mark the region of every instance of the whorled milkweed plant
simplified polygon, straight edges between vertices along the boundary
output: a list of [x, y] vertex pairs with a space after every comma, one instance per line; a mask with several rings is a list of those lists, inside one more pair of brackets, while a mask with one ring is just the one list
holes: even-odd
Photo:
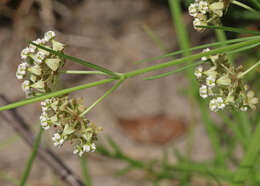
[[[179, 54], [185, 54], [185, 57], [174, 59], [161, 63], [123, 73], [115, 72], [90, 62], [71, 56], [65, 54], [64, 51], [66, 45], [56, 40], [56, 36], [55, 32], [51, 31], [46, 32], [43, 38], [29, 42], [29, 46], [22, 50], [21, 55], [22, 62], [18, 67], [16, 74], [17, 79], [22, 80], [22, 88], [28, 98], [11, 104], [0, 107], [0, 111], [11, 109], [36, 102], [41, 102], [42, 112], [39, 117], [42, 128], [46, 130], [55, 130], [52, 140], [55, 146], [60, 147], [67, 141], [71, 141], [74, 146], [73, 153], [81, 156], [86, 152], [93, 152], [96, 148], [95, 142], [101, 129], [86, 118], [87, 113], [92, 110], [95, 106], [119, 87], [127, 79], [162, 69], [168, 69], [176, 65], [183, 65], [175, 70], [146, 77], [145, 80], [153, 80], [174, 74], [196, 66], [194, 74], [200, 87], [198, 93], [203, 98], [209, 98], [209, 109], [215, 112], [224, 110], [228, 110], [242, 112], [255, 110], [258, 102], [258, 98], [246, 82], [245, 76], [260, 64], [260, 60], [247, 69], [236, 65], [231, 62], [228, 56], [232, 53], [241, 52], [255, 47], [260, 44], [260, 32], [244, 29], [239, 29], [221, 26], [221, 19], [225, 14], [231, 3], [239, 5], [251, 11], [251, 8], [235, 0], [196, 0], [189, 7], [189, 13], [194, 19], [194, 28], [199, 31], [204, 31], [208, 28], [212, 28], [226, 30], [241, 33], [256, 34], [256, 36], [251, 36], [235, 39], [217, 42], [166, 54], [153, 58], [140, 61], [138, 62], [151, 61], [165, 58]], [[69, 88], [58, 90], [56, 86], [57, 80], [61, 74], [89, 74], [106, 76], [101, 80]], [[87, 107], [83, 105], [82, 98], [69, 98], [69, 93], [84, 89], [89, 88], [108, 83], [114, 83], [114, 85], [91, 105]], [[240, 181], [243, 173], [243, 168], [247, 166], [252, 166], [252, 159], [258, 155], [259, 148], [255, 149], [254, 146], [259, 138], [260, 130], [260, 126], [257, 126], [256, 132], [253, 136], [253, 143], [250, 143], [244, 159], [238, 172], [238, 176], [235, 176], [235, 181]], [[92, 69], [91, 71], [85, 71], [67, 70], [63, 69], [65, 62], [75, 62]], [[201, 52], [188, 55], [188, 52], [194, 51], [200, 49], [205, 49]]]
[[[252, 45], [260, 41], [260, 37], [252, 38], [248, 37], [245, 41], [236, 43], [228, 46], [217, 48], [213, 50], [205, 50], [201, 53], [140, 69], [125, 73], [117, 73], [96, 65], [74, 57], [65, 55], [63, 51], [66, 45], [55, 40], [56, 34], [52, 30], [45, 33], [44, 38], [30, 42], [28, 47], [22, 50], [21, 55], [22, 62], [18, 67], [16, 75], [19, 80], [23, 80], [22, 84], [22, 88], [29, 99], [9, 105], [0, 108], [2, 110], [12, 108], [37, 101], [41, 101], [42, 111], [40, 118], [42, 128], [46, 130], [52, 127], [56, 132], [52, 138], [55, 146], [60, 147], [67, 141], [71, 141], [75, 145], [73, 153], [81, 155], [85, 152], [94, 151], [96, 147], [94, 142], [97, 140], [97, 133], [102, 130], [84, 117], [97, 104], [111, 93], [126, 79], [149, 72], [172, 66], [187, 61], [202, 58], [203, 64], [207, 62], [208, 70], [203, 70], [202, 66], [196, 67], [195, 75], [201, 85], [200, 94], [202, 98], [210, 97], [211, 99], [209, 106], [212, 111], [217, 111], [225, 108], [236, 109], [246, 111], [248, 108], [255, 109], [255, 105], [258, 101], [253, 92], [247, 90], [247, 86], [242, 83], [243, 76], [249, 71], [243, 72], [240, 67], [234, 68], [227, 60], [225, 52]], [[72, 88], [61, 90], [54, 92], [57, 78], [61, 73], [70, 74], [99, 74], [108, 76], [108, 78], [100, 81]], [[69, 99], [67, 94], [74, 91], [114, 81], [118, 81], [116, 84], [92, 105], [87, 108], [83, 105], [82, 100], [78, 98]], [[88, 67], [96, 69], [98, 71], [78, 71], [64, 70], [63, 67], [66, 59], [72, 60]], [[181, 71], [194, 66], [192, 64], [180, 69]], [[236, 81], [235, 84], [230, 82]], [[157, 79], [152, 77], [150, 79]]]

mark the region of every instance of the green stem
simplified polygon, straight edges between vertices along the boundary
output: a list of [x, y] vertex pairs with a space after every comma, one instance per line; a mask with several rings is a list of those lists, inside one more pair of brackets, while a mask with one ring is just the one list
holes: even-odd
[[108, 75], [106, 73], [99, 71], [88, 71], [74, 70], [67, 70], [61, 73], [68, 74], [88, 74], [103, 75]]
[[174, 56], [176, 55], [185, 53], [190, 52], [196, 50], [202, 49], [210, 47], [214, 47], [233, 43], [240, 42], [257, 38], [260, 36], [249, 36], [251, 37], [246, 37], [242, 38], [229, 40], [225, 41], [218, 42], [207, 44], [202, 45], [187, 49], [183, 50], [175, 51], [177, 52], [171, 52], [160, 56], [149, 58], [148, 58], [141, 60], [140, 60], [135, 63], [141, 63], [153, 61], [162, 59], [168, 57]]
[[97, 100], [83, 112], [79, 115], [82, 117], [85, 115], [93, 108], [104, 99], [109, 95], [121, 85], [126, 78], [123, 76], [122, 76], [120, 80], [109, 90], [102, 96]]
[[82, 172], [84, 179], [84, 185], [86, 186], [90, 186], [92, 185], [91, 178], [88, 168], [86, 155], [85, 157], [84, 155], [82, 158], [81, 156], [80, 162], [81, 160], [80, 164], [81, 163]]
[[135, 70], [127, 73], [121, 74], [117, 73], [116, 76], [118, 77], [109, 78], [102, 80], [70, 88], [65, 89], [58, 91], [27, 99], [13, 103], [0, 107], [0, 111], [11, 109], [28, 104], [44, 100], [48, 98], [55, 97], [67, 94], [76, 91], [96, 86], [103, 84], [109, 83], [116, 80], [123, 76], [125, 77], [123, 78], [129, 78], [143, 74], [149, 72], [165, 68], [181, 63], [189, 61], [189, 62], [200, 58], [204, 56], [208, 56], [237, 49], [246, 46], [255, 44], [259, 42], [260, 42], [260, 37], [255, 37], [255, 39], [250, 40], [242, 42], [219, 48], [212, 50], [208, 52], [196, 54], [178, 59], [169, 61], [164, 63], [140, 69]]
[[257, 125], [254, 133], [252, 137], [251, 138], [250, 143], [248, 147], [248, 149], [240, 165], [240, 167], [237, 171], [235, 175], [234, 180], [232, 186], [240, 186], [244, 185], [244, 183], [248, 178], [250, 176], [250, 172], [253, 168], [257, 158], [259, 156], [260, 146], [259, 142], [260, 140], [260, 120]]
[[201, 53], [188, 56], [178, 59], [169, 61], [164, 63], [155, 65], [141, 69], [136, 70], [126, 73], [125, 74], [126, 78], [130, 78], [139, 75], [149, 72], [165, 68], [181, 63], [198, 59], [204, 56], [208, 56], [213, 55], [220, 53], [229, 51], [253, 44], [260, 42], [260, 38], [258, 36], [258, 39], [246, 41], [235, 44], [228, 46], [222, 47], [212, 50], [208, 52]]
[[28, 104], [34, 103], [35, 102], [42, 101], [49, 98], [60, 96], [73, 92], [84, 89], [93, 87], [104, 84], [109, 83], [115, 81], [115, 79], [113, 78], [110, 78], [106, 79], [90, 83], [74, 87], [50, 93], [40, 96], [38, 96], [13, 103], [10, 104], [2, 107], [0, 107], [0, 111], [7, 110], [22, 106]]
[[238, 1], [234, 0], [232, 1], [231, 2], [231, 3], [241, 7], [248, 10], [252, 12], [256, 12], [257, 11], [247, 5]]
[[260, 63], [260, 61], [258, 61], [258, 62], [245, 71], [239, 75], [238, 74], [238, 78], [243, 78], [243, 76], [244, 76], [252, 70], [257, 67]]
[[43, 132], [43, 130], [41, 127], [37, 135], [33, 148], [32, 152], [29, 159], [27, 163], [19, 186], [23, 186], [25, 185], [31, 169], [32, 167], [33, 162], [36, 156], [38, 148], [40, 144], [41, 137]]

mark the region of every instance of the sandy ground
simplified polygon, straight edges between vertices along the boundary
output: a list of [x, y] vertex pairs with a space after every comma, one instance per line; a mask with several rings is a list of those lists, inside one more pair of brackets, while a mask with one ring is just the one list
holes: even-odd
[[[168, 10], [164, 7], [157, 4], [152, 4], [147, 0], [123, 0], [104, 0], [100, 1], [89, 0], [65, 10], [63, 19], [57, 20], [54, 24], [59, 31], [58, 38], [68, 44], [67, 53], [96, 63], [118, 72], [124, 72], [149, 65], [149, 63], [140, 65], [133, 63], [138, 60], [163, 54], [143, 29], [144, 24], [148, 24], [170, 50], [177, 49], [177, 39], [172, 26], [172, 22]], [[181, 72], [180, 74], [153, 81], [142, 81], [143, 76], [127, 80], [119, 89], [89, 113], [88, 118], [104, 128], [101, 139], [105, 144], [105, 136], [109, 135], [119, 144], [123, 151], [136, 158], [148, 160], [154, 158], [161, 158], [163, 149], [169, 149], [173, 146], [185, 152], [186, 137], [185, 132], [179, 137], [174, 137], [162, 144], [150, 144], [137, 142], [130, 137], [124, 127], [120, 127], [120, 120], [137, 120], [143, 117], [152, 117], [163, 113], [166, 118], [184, 122], [188, 127], [191, 115], [194, 111], [190, 109], [190, 104], [187, 98], [183, 93], [183, 88], [188, 87], [188, 81]], [[16, 32], [10, 27], [0, 27], [0, 57], [0, 72], [1, 94], [6, 94], [10, 100], [21, 100], [24, 96], [20, 87], [20, 83], [15, 77], [16, 68], [19, 63], [19, 52], [25, 45], [25, 40], [32, 31], [27, 28], [26, 32]], [[29, 156], [30, 148], [20, 140], [4, 121], [1, 121], [0, 142], [9, 142], [8, 146], [0, 145], [0, 172], [19, 179]], [[140, 174], [134, 172], [124, 177], [113, 177], [113, 173], [124, 164], [117, 161], [108, 159], [93, 153], [88, 156], [90, 170], [94, 186], [142, 186], [147, 185], [140, 178]], [[193, 150], [192, 148], [193, 159], [200, 160], [209, 159], [212, 155], [211, 147], [204, 130], [198, 119], [196, 123]], [[37, 159], [33, 167], [28, 184], [32, 186], [48, 186], [54, 184], [54, 176], [47, 166]], [[43, 140], [73, 170], [80, 176], [80, 166], [78, 157], [72, 155], [71, 146], [67, 145], [58, 150], [52, 147], [50, 134], [45, 133]], [[38, 130], [38, 118], [40, 114], [40, 107], [38, 103], [18, 108], [19, 112], [34, 128]], [[86, 90], [75, 92], [70, 96], [81, 96], [85, 98], [86, 105], [90, 105], [112, 85], [105, 85]], [[63, 78], [65, 87], [70, 87], [99, 79], [91, 76], [67, 76]], [[45, 21], [28, 18], [28, 24], [36, 24], [42, 33], [52, 26], [43, 23]], [[67, 69], [84, 69], [79, 66], [68, 62]], [[0, 185], [12, 185], [11, 183], [0, 177]], [[163, 138], [164, 134], [160, 131], [160, 127], [157, 127], [159, 133], [156, 137]], [[18, 34], [18, 41], [13, 41], [14, 34]], [[187, 24], [191, 21], [187, 16]], [[171, 185], [174, 183], [166, 183], [163, 185]], [[149, 139], [153, 138], [147, 133]], [[38, 26], [42, 22], [44, 26]]]

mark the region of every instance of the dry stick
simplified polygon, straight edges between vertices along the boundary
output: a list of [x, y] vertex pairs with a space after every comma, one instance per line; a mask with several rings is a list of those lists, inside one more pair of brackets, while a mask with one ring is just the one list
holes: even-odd
[[[68, 185], [71, 186], [84, 186], [83, 182], [64, 164], [60, 158], [59, 158], [52, 152], [47, 148], [41, 145], [38, 149], [38, 154], [39, 158], [43, 160], [53, 171], [58, 177]], [[9, 111], [5, 111], [1, 112], [0, 116], [5, 120], [8, 122], [8, 126], [11, 126], [20, 137], [32, 148], [35, 140], [35, 136], [32, 132], [29, 126], [18, 113], [14, 110], [7, 110]], [[0, 105], [4, 105], [10, 103], [4, 95], [0, 95]]]

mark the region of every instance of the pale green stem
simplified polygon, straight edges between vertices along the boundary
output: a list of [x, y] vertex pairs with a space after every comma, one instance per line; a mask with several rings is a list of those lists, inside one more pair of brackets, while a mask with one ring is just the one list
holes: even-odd
[[81, 75], [85, 74], [89, 74], [102, 75], [109, 75], [105, 73], [100, 71], [88, 71], [74, 70], [65, 70], [67, 71], [63, 71], [62, 73], [67, 74], [83, 74]]
[[121, 76], [120, 80], [109, 90], [102, 96], [97, 100], [83, 112], [80, 114], [80, 117], [83, 117], [85, 115], [93, 108], [105, 98], [109, 95], [121, 85], [126, 78], [123, 76]]
[[88, 88], [96, 86], [103, 84], [109, 83], [123, 76], [126, 78], [130, 78], [153, 71], [169, 67], [177, 64], [198, 59], [204, 56], [208, 56], [237, 49], [242, 47], [255, 44], [260, 42], [260, 38], [259, 36], [254, 39], [242, 42], [219, 48], [212, 50], [208, 52], [196, 54], [184, 57], [179, 59], [173, 60], [160, 64], [159, 64], [144, 68], [135, 70], [127, 73], [122, 74], [116, 73], [118, 74], [113, 73], [116, 77], [104, 79], [99, 81], [93, 82], [87, 84], [74, 87], [65, 89], [58, 91], [27, 99], [23, 100], [0, 107], [0, 111], [7, 110], [22, 106], [28, 104], [44, 100], [53, 97], [61, 96], [69, 93]]
[[238, 75], [238, 78], [242, 78], [244, 76], [252, 70], [257, 67], [260, 63], [260, 61], [258, 61], [258, 62], [242, 73]]
[[231, 3], [241, 7], [250, 11], [255, 12], [257, 11], [247, 5], [238, 1], [234, 0], [232, 1], [231, 2]]

